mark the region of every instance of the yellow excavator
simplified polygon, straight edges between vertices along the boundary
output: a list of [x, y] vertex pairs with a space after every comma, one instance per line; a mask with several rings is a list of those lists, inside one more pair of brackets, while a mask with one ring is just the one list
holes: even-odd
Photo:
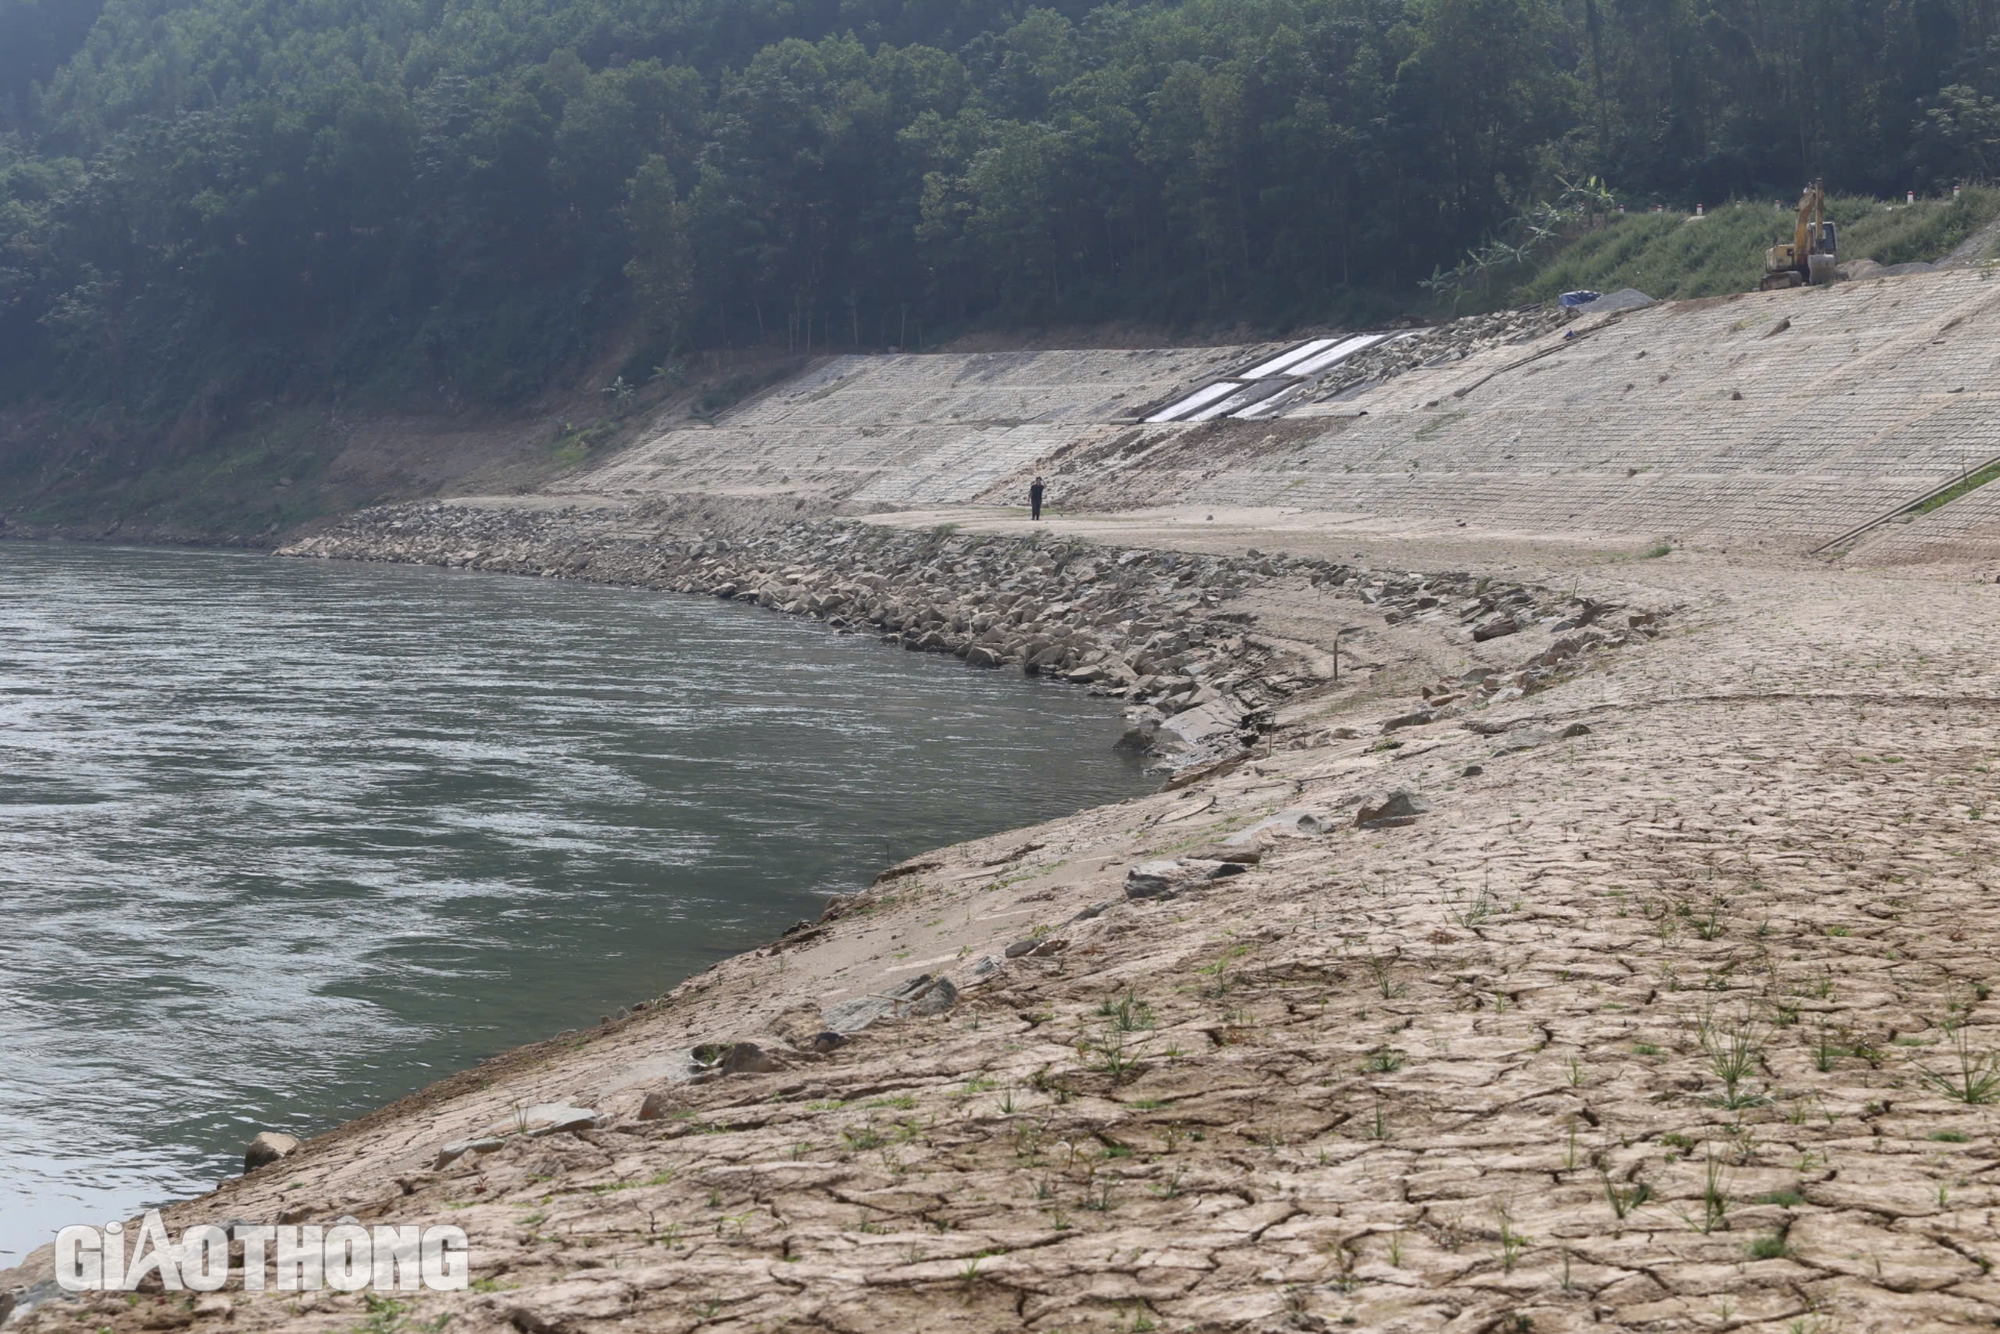
[[1821, 183], [1816, 181], [1805, 189], [1798, 207], [1793, 241], [1772, 246], [1766, 251], [1766, 269], [1759, 290], [1769, 291], [1807, 285], [1823, 285], [1836, 279], [1836, 226], [1824, 217], [1825, 199]]

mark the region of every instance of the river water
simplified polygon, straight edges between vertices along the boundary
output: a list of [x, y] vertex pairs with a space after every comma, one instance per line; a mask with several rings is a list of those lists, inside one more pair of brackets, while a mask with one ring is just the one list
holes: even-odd
[[197, 552], [0, 542], [0, 1269], [69, 1223], [99, 1221], [211, 1187], [258, 1128], [318, 1131], [506, 1047], [586, 1024], [818, 911], [824, 894], [863, 886], [886, 864], [928, 848], [1136, 794], [1148, 784], [1111, 746], [1123, 723], [1110, 703], [1009, 672], [983, 672], [751, 608], [707, 599], [394, 566], [345, 565]]

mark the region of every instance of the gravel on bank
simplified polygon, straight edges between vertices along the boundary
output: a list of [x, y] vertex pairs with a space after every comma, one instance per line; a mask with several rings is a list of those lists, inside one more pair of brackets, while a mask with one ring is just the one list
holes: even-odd
[[739, 514], [705, 526], [696, 511], [656, 502], [631, 509], [496, 507], [425, 503], [370, 509], [278, 551], [285, 556], [402, 562], [711, 595], [821, 620], [839, 630], [873, 634], [909, 649], [955, 656], [972, 666], [1051, 676], [1126, 701], [1132, 728], [1124, 742], [1177, 771], [1222, 759], [1252, 745], [1285, 701], [1339, 677], [1334, 653], [1271, 641], [1232, 600], [1248, 589], [1286, 584], [1356, 597], [1386, 624], [1455, 620], [1479, 643], [1545, 624], [1562, 636], [1511, 672], [1483, 669], [1427, 687], [1394, 727], [1520, 698], [1574, 672], [1589, 653], [1658, 631], [1657, 613], [1625, 616], [1590, 599], [1464, 574], [1391, 571], [1252, 548], [1244, 557], [1147, 549], [1114, 549], [1072, 539], [966, 534], [947, 525], [925, 532], [902, 531], [847, 518], [788, 518]]

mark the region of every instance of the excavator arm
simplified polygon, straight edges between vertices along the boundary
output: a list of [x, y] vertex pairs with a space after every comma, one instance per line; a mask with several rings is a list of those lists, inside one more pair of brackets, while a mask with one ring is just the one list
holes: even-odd
[[1812, 253], [1812, 239], [1817, 233], [1819, 220], [1823, 212], [1824, 198], [1820, 183], [1816, 182], [1804, 191], [1797, 211], [1793, 252], [1794, 256], [1802, 256]]
[[1817, 285], [1833, 281], [1836, 261], [1834, 228], [1824, 220], [1825, 198], [1821, 182], [1815, 181], [1804, 190], [1797, 210], [1793, 242], [1770, 247], [1766, 255], [1766, 272], [1760, 284], [1761, 290], [1771, 290], [1808, 284]]

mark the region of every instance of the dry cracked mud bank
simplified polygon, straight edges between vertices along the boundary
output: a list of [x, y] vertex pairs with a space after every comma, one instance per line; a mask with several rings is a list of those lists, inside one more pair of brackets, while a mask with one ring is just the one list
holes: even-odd
[[[169, 1221], [459, 1222], [475, 1247], [474, 1290], [371, 1305], [357, 1295], [160, 1295], [37, 1304], [13, 1317], [20, 1330], [880, 1330], [1889, 1331], [2000, 1322], [1993, 1099], [2000, 1096], [1994, 873], [2000, 589], [1972, 568], [1835, 569], [1795, 557], [1523, 552], [1502, 542], [1378, 550], [1352, 532], [1290, 526], [1284, 564], [1243, 551], [1258, 529], [1210, 532], [1193, 581], [1149, 556], [1100, 614], [1077, 613], [1075, 593], [1039, 600], [1033, 634], [1135, 670], [1090, 683], [1172, 706], [1236, 672], [1256, 744], [1155, 794], [905, 863], [833, 913], [591, 1029], [510, 1054], [306, 1144], [296, 1155], [170, 1210]], [[985, 585], [1033, 581], [1038, 557], [948, 588], [951, 562], [1024, 533], [1018, 519], [966, 511], [929, 610], [956, 609]], [[1514, 633], [1474, 638], [1502, 608], [1415, 605], [1454, 568], [1528, 595]], [[595, 1126], [446, 1154], [518, 1109], [553, 1102], [591, 1109]], [[1188, 542], [1186, 529], [1130, 521], [1074, 562], [1113, 571], [1126, 552]], [[855, 1028], [855, 1006], [931, 975], [957, 993]], [[1187, 632], [1189, 660], [1139, 674], [1130, 653], [1137, 646]], [[827, 594], [799, 561], [777, 569], [780, 607]], [[611, 515], [628, 555], [653, 539], [634, 515]], [[0, 1285], [41, 1282], [46, 1256]], [[1127, 599], [1144, 614], [1094, 624]]]

